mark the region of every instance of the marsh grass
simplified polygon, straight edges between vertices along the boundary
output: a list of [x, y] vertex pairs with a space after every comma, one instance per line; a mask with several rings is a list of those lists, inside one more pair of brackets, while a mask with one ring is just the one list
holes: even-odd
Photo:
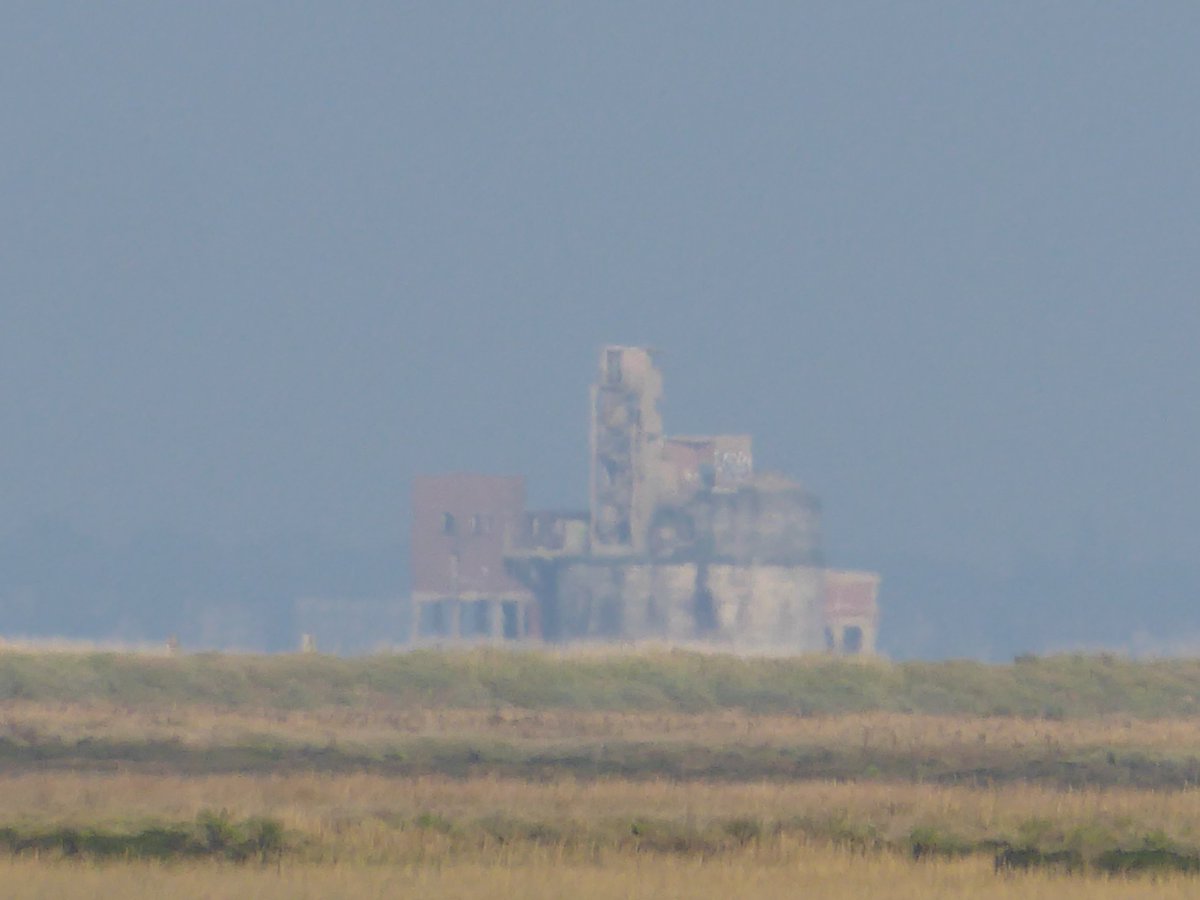
[[1200, 713], [1200, 660], [1134, 662], [1109, 655], [1027, 658], [1006, 666], [963, 661], [890, 663], [880, 660], [851, 660], [822, 657], [756, 658], [668, 649], [571, 652], [479, 650], [421, 651], [351, 659], [317, 655], [270, 656], [198, 654], [160, 657], [142, 654], [0, 651], [0, 699], [71, 702], [98, 700], [131, 705], [150, 703], [208, 704], [234, 709], [300, 710], [331, 706], [355, 708], [496, 708], [698, 712], [733, 709], [755, 714], [832, 714], [876, 711], [946, 715], [1043, 717], [1063, 720], [1117, 713], [1147, 719]]
[[436, 774], [464, 777], [705, 779], [729, 781], [829, 779], [985, 784], [1033, 781], [1065, 787], [1101, 786], [1184, 787], [1200, 782], [1200, 720], [1139, 720], [1125, 715], [1065, 721], [1008, 717], [976, 717], [875, 712], [834, 716], [754, 715], [736, 709], [698, 713], [499, 709], [473, 710], [423, 708], [258, 710], [179, 704], [121, 705], [106, 701], [79, 703], [12, 701], [0, 703], [0, 770], [143, 768], [199, 774], [230, 772], [372, 771], [402, 777]]
[[542, 785], [519, 779], [392, 778], [365, 774], [190, 777], [59, 773], [0, 778], [0, 795], [11, 824], [23, 834], [100, 833], [140, 834], [188, 820], [208, 828], [214, 808], [222, 809], [225, 823], [239, 822], [241, 838], [225, 840], [223, 847], [244, 846], [256, 822], [270, 821], [287, 842], [278, 846], [290, 859], [333, 864], [451, 865], [466, 860], [524, 859], [552, 849], [560, 860], [585, 863], [598, 853], [715, 858], [753, 849], [762, 859], [784, 859], [796, 847], [816, 843], [868, 855], [891, 852], [922, 860], [962, 856], [984, 856], [1009, 870], [1078, 861], [1077, 868], [1118, 873], [1162, 868], [1193, 872], [1200, 838], [1200, 791], [1095, 790], [1065, 792], [1030, 785], [988, 789], [921, 785], [802, 782], [787, 784], [604, 780], [564, 780]]
[[1028, 658], [1009, 666], [751, 659], [675, 651], [570, 654], [479, 650], [367, 658], [0, 653], [0, 881], [7, 896], [397, 896], [697, 896], [1082, 897], [1194, 896], [1200, 879], [1200, 720], [1194, 713], [1200, 666], [1189, 662], [1134, 663], [1107, 657]]

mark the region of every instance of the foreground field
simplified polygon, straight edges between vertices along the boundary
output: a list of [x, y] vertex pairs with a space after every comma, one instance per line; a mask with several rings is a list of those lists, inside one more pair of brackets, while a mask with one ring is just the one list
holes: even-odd
[[1200, 878], [1200, 718], [1182, 713], [1200, 690], [1200, 671], [1187, 663], [1139, 664], [1078, 657], [987, 667], [739, 659], [676, 653], [565, 657], [488, 651], [350, 661], [320, 658], [45, 656], [0, 654], [0, 881], [5, 896], [258, 897], [420, 896], [629, 897], [687, 896], [1076, 897], [1197, 896]]
[[550, 856], [517, 864], [464, 862], [441, 866], [287, 866], [269, 869], [204, 865], [167, 866], [140, 864], [42, 864], [25, 861], [0, 862], [0, 878], [6, 897], [66, 900], [112, 896], [138, 900], [142, 898], [258, 898], [262, 900], [317, 900], [321, 898], [357, 898], [436, 897], [451, 900], [488, 900], [511, 897], [532, 900], [573, 900], [689, 898], [719, 900], [736, 897], [773, 898], [817, 897], [836, 900], [882, 897], [897, 900], [948, 900], [967, 897], [1000, 900], [1131, 900], [1139, 898], [1183, 899], [1196, 897], [1196, 879], [1179, 875], [1147, 879], [1072, 877], [1043, 873], [1024, 873], [997, 878], [988, 862], [975, 859], [943, 860], [919, 864], [895, 855], [861, 856], [833, 848], [801, 848], [785, 861], [761, 860], [753, 852], [718, 860], [619, 857], [583, 864], [562, 862]]
[[535, 856], [551, 849], [557, 858], [586, 862], [598, 853], [626, 853], [701, 859], [755, 849], [762, 856], [816, 843], [864, 852], [893, 851], [912, 857], [923, 847], [929, 858], [975, 854], [992, 859], [997, 845], [1036, 846], [1048, 851], [1072, 848], [1092, 857], [1115, 847], [1140, 848], [1149, 839], [1183, 848], [1200, 836], [1200, 789], [1165, 792], [1124, 789], [1096, 789], [1066, 792], [1033, 786], [992, 789], [919, 785], [798, 782], [783, 784], [595, 780], [534, 783], [516, 779], [395, 778], [375, 775], [210, 776], [75, 774], [27, 774], [0, 780], [5, 812], [18, 831], [71, 828], [121, 833], [150, 824], [188, 823], [218, 813], [234, 822], [267, 816], [284, 830], [289, 860], [316, 862], [412, 864]]

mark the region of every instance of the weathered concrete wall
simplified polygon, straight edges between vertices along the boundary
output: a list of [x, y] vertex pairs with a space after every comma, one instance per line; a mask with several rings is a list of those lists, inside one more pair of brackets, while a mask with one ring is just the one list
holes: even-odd
[[748, 650], [761, 649], [798, 652], [822, 649], [824, 638], [822, 570], [816, 567], [719, 563], [706, 565], [694, 561], [659, 563], [644, 561], [618, 562], [580, 560], [561, 563], [556, 584], [555, 601], [564, 639], [623, 640], [710, 641]]
[[699, 635], [695, 613], [695, 602], [698, 568], [695, 563], [637, 564], [625, 567], [625, 599], [626, 605], [625, 634], [626, 638], [653, 638], [679, 641], [696, 639]]
[[774, 476], [766, 476], [732, 491], [706, 491], [697, 494], [682, 507], [693, 523], [697, 543], [696, 552], [711, 559], [731, 562], [818, 565], [821, 560], [819, 503], [799, 485]]
[[823, 595], [822, 569], [806, 566], [718, 564], [707, 566], [707, 589], [711, 595], [719, 639], [729, 640], [738, 649], [804, 652], [821, 650], [824, 644]]
[[698, 638], [694, 612], [697, 571], [696, 563], [662, 564], [631, 562], [580, 560], [562, 563], [558, 572], [555, 601], [563, 638], [571, 639], [640, 639], [693, 640]]

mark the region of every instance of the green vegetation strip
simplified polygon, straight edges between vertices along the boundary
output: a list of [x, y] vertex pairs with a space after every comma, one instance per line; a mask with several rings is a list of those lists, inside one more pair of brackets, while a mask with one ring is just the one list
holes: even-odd
[[193, 823], [150, 826], [137, 831], [124, 831], [95, 827], [82, 828], [64, 827], [44, 829], [0, 828], [0, 846], [12, 854], [49, 853], [67, 857], [122, 858], [167, 860], [187, 858], [205, 858], [244, 862], [255, 860], [264, 863], [280, 857], [285, 849], [284, 831], [279, 822], [262, 817], [233, 822], [226, 814], [205, 813]]
[[0, 652], [0, 700], [70, 701], [103, 700], [120, 703], [194, 703], [233, 708], [299, 710], [339, 704], [358, 707], [399, 706], [700, 712], [734, 708], [754, 713], [823, 714], [876, 711], [1019, 716], [1068, 719], [1116, 713], [1151, 718], [1200, 714], [1200, 660], [1135, 662], [1112, 656], [1027, 657], [1005, 666], [961, 661], [893, 663], [826, 658], [753, 659], [680, 651], [565, 654], [484, 649], [471, 651], [424, 651], [351, 659], [314, 655], [259, 656], [203, 654], [160, 657], [134, 655]]
[[857, 852], [900, 852], [919, 860], [981, 854], [992, 857], [997, 873], [1026, 869], [1048, 868], [1068, 873], [1097, 872], [1115, 874], [1173, 872], [1200, 873], [1200, 851], [1173, 841], [1161, 832], [1119, 836], [1088, 826], [1060, 834], [1042, 820], [1029, 821], [1014, 834], [969, 840], [934, 827], [918, 827], [902, 837], [887, 837], [871, 824], [850, 822], [838, 814], [823, 818], [803, 817], [773, 822], [744, 817], [716, 819], [701, 823], [651, 818], [594, 823], [529, 821], [516, 817], [495, 815], [459, 822], [428, 811], [407, 822], [392, 822], [395, 827], [436, 831], [462, 847], [479, 848], [481, 839], [504, 846], [527, 844], [560, 846], [566, 849], [585, 847], [683, 856], [710, 857], [792, 834], [826, 842]]
[[[375, 815], [382, 824], [397, 830], [436, 833], [446, 856], [473, 856], [492, 848], [557, 847], [567, 852], [603, 850], [705, 858], [760, 845], [788, 835], [824, 841], [857, 852], [902, 852], [917, 860], [978, 854], [991, 855], [997, 872], [1049, 867], [1066, 873], [1097, 872], [1120, 874], [1200, 871], [1200, 853], [1158, 832], [1122, 837], [1087, 825], [1065, 834], [1056, 832], [1048, 823], [1037, 819], [1020, 828], [1015, 835], [968, 840], [935, 827], [919, 826], [906, 835], [891, 838], [869, 823], [854, 823], [839, 814], [767, 822], [753, 817], [716, 818], [701, 822], [645, 817], [604, 820], [537, 821], [500, 813], [458, 820], [427, 810], [412, 818]], [[345, 853], [302, 835], [289, 839], [278, 820], [258, 817], [235, 822], [227, 814], [206, 812], [190, 823], [151, 825], [134, 831], [104, 827], [0, 827], [0, 849], [13, 854], [70, 858], [179, 860], [198, 859], [264, 863], [281, 860], [285, 854], [319, 860]]]
[[434, 775], [461, 778], [494, 776], [539, 781], [563, 777], [582, 779], [611, 778], [731, 782], [806, 780], [910, 782], [979, 786], [1023, 782], [1068, 789], [1087, 787], [1183, 788], [1200, 784], [1200, 756], [1110, 752], [1101, 746], [1045, 750], [1041, 747], [944, 747], [916, 754], [908, 750], [858, 746], [709, 744], [675, 741], [532, 742], [514, 743], [485, 739], [415, 738], [377, 746], [291, 743], [273, 739], [230, 744], [187, 745], [173, 740], [119, 741], [86, 738], [72, 742], [46, 736], [30, 743], [0, 737], [0, 773], [58, 770], [91, 771], [119, 770], [192, 775], [228, 773], [367, 772], [399, 777]]

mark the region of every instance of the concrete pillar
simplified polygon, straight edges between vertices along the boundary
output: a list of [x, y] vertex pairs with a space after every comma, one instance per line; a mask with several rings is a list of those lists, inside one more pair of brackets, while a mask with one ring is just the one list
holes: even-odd
[[456, 641], [461, 640], [462, 634], [461, 625], [462, 603], [459, 598], [453, 598], [448, 601], [450, 606], [450, 619], [447, 636]]
[[840, 655], [844, 650], [844, 625], [839, 623], [832, 626], [831, 631], [833, 640], [833, 644], [832, 648], [833, 652]]
[[876, 652], [876, 629], [874, 625], [865, 623], [861, 626], [862, 630], [862, 643], [860, 653], [864, 655], [874, 655]]
[[489, 635], [492, 640], [496, 642], [502, 642], [505, 637], [503, 627], [503, 600], [499, 598], [494, 598], [489, 601], [490, 629]]

